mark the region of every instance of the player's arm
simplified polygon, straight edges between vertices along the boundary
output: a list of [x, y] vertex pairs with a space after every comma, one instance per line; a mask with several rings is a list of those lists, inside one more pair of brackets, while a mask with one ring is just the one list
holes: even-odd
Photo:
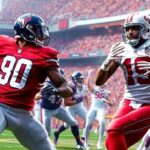
[[69, 84], [64, 77], [59, 71], [58, 68], [54, 67], [52, 68], [50, 68], [48, 72], [48, 76], [52, 82], [56, 87], [55, 91], [56, 89], [56, 91], [61, 97], [66, 98], [72, 96], [73, 92], [70, 86], [69, 85]]
[[93, 81], [91, 78], [92, 73], [92, 69], [91, 68], [88, 72], [87, 82], [87, 86], [90, 92], [93, 92], [94, 88]]
[[76, 100], [75, 99], [74, 101], [72, 97], [67, 97], [69, 98], [65, 98], [64, 101], [65, 106], [71, 106], [77, 104]]
[[110, 51], [106, 59], [100, 67], [97, 72], [96, 77], [95, 83], [99, 86], [104, 84], [117, 69], [119, 65], [118, 64], [116, 61], [116, 58], [117, 60], [120, 56], [120, 53], [121, 55], [124, 51], [124, 45], [123, 45], [120, 43], [117, 44], [111, 47]]
[[73, 95], [74, 96], [69, 97], [64, 99], [64, 102], [65, 106], [71, 106], [79, 103], [83, 101], [83, 97], [79, 95], [78, 96], [75, 92]]
[[100, 66], [96, 74], [96, 78], [95, 82], [97, 86], [103, 85], [111, 76], [113, 73], [114, 75], [114, 73], [117, 69], [118, 68], [118, 64], [114, 61], [108, 66], [109, 68], [109, 70], [105, 71], [107, 70], [105, 70]]

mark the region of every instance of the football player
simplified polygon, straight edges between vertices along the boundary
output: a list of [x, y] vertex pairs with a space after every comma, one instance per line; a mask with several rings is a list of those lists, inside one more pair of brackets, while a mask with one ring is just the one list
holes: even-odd
[[112, 106], [112, 102], [109, 101], [108, 98], [110, 94], [110, 92], [106, 89], [106, 85], [102, 85], [99, 87], [94, 84], [92, 80], [92, 73], [94, 73], [92, 69], [88, 71], [87, 84], [88, 88], [91, 93], [91, 106], [87, 114], [86, 120], [85, 131], [85, 146], [88, 150], [89, 148], [88, 143], [90, 131], [90, 129], [95, 118], [99, 123], [99, 130], [98, 135], [99, 133], [99, 138], [97, 143], [97, 147], [98, 149], [102, 149], [102, 145], [105, 128], [105, 105], [107, 104], [111, 106]]
[[52, 91], [50, 92], [56, 93], [63, 97], [67, 97], [72, 95], [72, 90], [65, 79], [58, 70], [59, 66], [58, 57], [58, 51], [52, 48], [47, 47], [50, 38], [48, 28], [45, 23], [41, 17], [35, 14], [28, 13], [20, 16], [16, 20], [14, 24], [14, 28], [15, 38], [13, 38], [3, 35], [0, 36], [0, 100], [0, 134], [6, 129], [11, 131], [23, 146], [30, 150], [55, 150], [54, 146], [51, 142], [46, 131], [40, 122], [34, 118], [31, 111], [32, 111], [34, 104], [34, 99], [35, 95], [40, 89], [42, 84], [47, 76], [49, 77], [51, 81], [55, 84], [56, 87], [55, 90], [48, 89]]
[[[67, 98], [66, 102], [65, 100], [65, 105], [67, 106], [66, 108], [71, 114], [75, 119], [77, 115], [84, 119], [84, 121], [86, 121], [86, 117], [87, 111], [86, 107], [84, 105], [84, 101], [88, 100], [87, 99], [86, 95], [87, 93], [87, 87], [84, 83], [84, 78], [83, 74], [78, 71], [77, 71], [73, 73], [71, 79], [72, 79], [72, 83], [71, 85], [73, 89], [74, 94], [73, 95], [72, 97]], [[56, 140], [58, 140], [59, 134], [68, 128], [69, 128], [69, 125], [65, 123], [64, 125], [60, 126], [60, 128], [56, 131], [54, 135]], [[85, 133], [83, 130], [83, 133], [82, 137], [85, 137]], [[77, 148], [80, 148], [80, 145], [77, 145]]]
[[[81, 148], [84, 148], [84, 146], [80, 140], [80, 138], [78, 126], [76, 121], [66, 109], [62, 106], [61, 106], [63, 99], [62, 97], [57, 94], [55, 94], [51, 92], [49, 92], [49, 89], [55, 88], [54, 84], [48, 79], [49, 80], [46, 80], [44, 84], [45, 84], [44, 87], [41, 88], [41, 97], [39, 97], [39, 100], [41, 100], [40, 105], [43, 111], [43, 122], [49, 136], [50, 136], [51, 132], [51, 123], [52, 117], [55, 117], [60, 120], [67, 123], [71, 126], [71, 130], [75, 138], [78, 145], [80, 145]], [[64, 73], [62, 69], [60, 69], [60, 71], [64, 76]], [[57, 143], [57, 141], [53, 141], [55, 142], [56, 145]]]
[[110, 49], [108, 56], [97, 72], [96, 83], [99, 86], [105, 83], [113, 74], [117, 69], [120, 66], [124, 72], [124, 76], [126, 81], [125, 88], [124, 99], [120, 106], [114, 115], [108, 129], [107, 135], [106, 144], [108, 150], [127, 150], [131, 146], [141, 139], [150, 127], [150, 16], [141, 12], [137, 12], [130, 15], [125, 19], [123, 26], [123, 32], [124, 37], [123, 42], [117, 44]]

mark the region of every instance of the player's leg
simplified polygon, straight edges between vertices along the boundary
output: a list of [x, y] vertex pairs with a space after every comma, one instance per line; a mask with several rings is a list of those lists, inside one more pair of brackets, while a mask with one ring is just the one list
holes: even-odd
[[41, 123], [36, 119], [34, 118], [30, 112], [23, 110], [12, 108], [10, 107], [6, 114], [7, 116], [8, 125], [8, 129], [12, 131], [20, 143], [28, 149], [31, 150], [55, 150], [55, 148], [53, 144], [51, 142], [45, 129]]
[[133, 108], [129, 106], [130, 102], [126, 101], [123, 106], [119, 109], [111, 122], [109, 127], [106, 141], [106, 145], [109, 150], [116, 150], [118, 149], [125, 150], [132, 145], [142, 138], [142, 137], [146, 131], [150, 126], [150, 107], [148, 106], [143, 106], [137, 109], [133, 109]]
[[[54, 143], [57, 144], [58, 140], [60, 134], [68, 128], [70, 127], [69, 124], [67, 124], [66, 122], [62, 124], [54, 133]], [[71, 111], [69, 107], [68, 107], [66, 107], [66, 109], [68, 112], [69, 114]], [[73, 112], [72, 113], [73, 115]]]
[[105, 128], [105, 112], [104, 108], [101, 108], [100, 110], [100, 108], [96, 111], [99, 111], [97, 113], [97, 117], [99, 124], [99, 137], [98, 141], [97, 146], [98, 149], [102, 149], [102, 145], [103, 139]]
[[78, 126], [76, 121], [71, 115], [67, 110], [66, 112], [66, 109], [62, 107], [59, 107], [57, 112], [54, 116], [59, 119], [65, 122], [71, 126], [71, 129], [72, 133], [74, 136], [77, 143], [77, 144], [82, 145], [81, 140], [80, 142], [80, 138]]
[[6, 111], [4, 110], [2, 105], [0, 103], [0, 134], [6, 129], [7, 123], [4, 113]]
[[[86, 108], [82, 105], [81, 104], [79, 108], [78, 106], [77, 113], [78, 117], [79, 115], [84, 121], [86, 125], [86, 117], [88, 112]], [[83, 129], [82, 139], [84, 139], [85, 135], [85, 130]]]
[[43, 123], [46, 129], [49, 136], [51, 135], [51, 123], [52, 115], [53, 111], [45, 109], [43, 109]]
[[[70, 127], [70, 125], [65, 122], [54, 132], [54, 143], [57, 144], [59, 138], [59, 135], [64, 131]], [[72, 109], [70, 109], [70, 107], [66, 107], [65, 109], [66, 109], [67, 112], [70, 113], [72, 117], [74, 113]], [[72, 113], [72, 114], [71, 113]]]
[[94, 120], [96, 115], [96, 110], [95, 112], [94, 108], [90, 108], [90, 109], [87, 114], [85, 127], [84, 132], [85, 130], [85, 146], [88, 147], [89, 133], [90, 135], [91, 126]]

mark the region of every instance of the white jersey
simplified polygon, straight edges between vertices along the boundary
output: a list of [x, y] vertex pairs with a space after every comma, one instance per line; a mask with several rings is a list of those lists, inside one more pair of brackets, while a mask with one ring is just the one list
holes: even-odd
[[93, 92], [92, 90], [92, 94], [91, 107], [102, 108], [104, 108], [105, 104], [105, 103], [107, 100], [110, 92], [109, 91], [105, 89], [101, 89], [97, 86], [95, 86]]
[[126, 79], [125, 91], [124, 98], [132, 100], [138, 103], [150, 103], [150, 73], [146, 75], [142, 75], [147, 71], [145, 70], [139, 70], [139, 67], [136, 65], [141, 61], [143, 61], [150, 62], [150, 40], [148, 40], [138, 48], [136, 49], [131, 46], [128, 44], [124, 44], [125, 46], [125, 52], [122, 53], [120, 59], [116, 61], [121, 65], [121, 66], [124, 71], [125, 81]]
[[77, 94], [83, 96], [83, 97], [86, 96], [87, 92], [87, 86], [86, 85], [82, 85], [82, 89], [80, 91], [77, 87]]

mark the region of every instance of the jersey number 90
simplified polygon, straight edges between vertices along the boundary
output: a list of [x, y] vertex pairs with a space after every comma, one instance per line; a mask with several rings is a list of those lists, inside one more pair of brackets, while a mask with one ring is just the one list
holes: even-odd
[[24, 87], [26, 83], [30, 72], [32, 67], [32, 61], [24, 58], [22, 58], [18, 60], [13, 56], [5, 56], [1, 64], [0, 80], [0, 84], [3, 85], [7, 84], [8, 82], [10, 86], [16, 88], [20, 89], [24, 88]]

